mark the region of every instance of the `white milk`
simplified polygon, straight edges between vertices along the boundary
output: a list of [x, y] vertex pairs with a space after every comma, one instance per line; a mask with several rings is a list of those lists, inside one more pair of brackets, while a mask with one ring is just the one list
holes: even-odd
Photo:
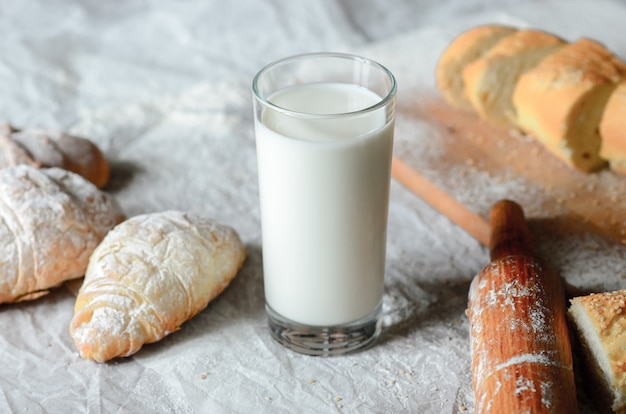
[[[314, 119], [290, 117], [278, 112], [265, 110], [262, 124], [257, 121], [256, 132], [262, 219], [264, 278], [266, 300], [273, 310], [294, 322], [318, 326], [328, 326], [349, 323], [370, 315], [382, 300], [391, 155], [393, 139], [393, 121], [386, 123], [383, 109], [363, 114], [357, 119]], [[295, 86], [280, 91], [268, 99], [275, 105], [306, 113], [344, 113], [363, 109], [380, 102], [380, 97], [364, 88], [346, 84], [321, 83]]]

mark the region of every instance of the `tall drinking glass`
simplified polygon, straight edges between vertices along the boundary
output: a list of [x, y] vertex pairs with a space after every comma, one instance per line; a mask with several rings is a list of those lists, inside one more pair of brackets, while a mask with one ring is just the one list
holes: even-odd
[[396, 84], [391, 72], [376, 62], [359, 56], [333, 53], [317, 53], [294, 56], [272, 63], [261, 70], [253, 80], [254, 110], [262, 225], [262, 247], [266, 305], [272, 337], [288, 348], [308, 355], [336, 355], [360, 349], [372, 343], [380, 332], [380, 318], [384, 281], [386, 234], [393, 139]]

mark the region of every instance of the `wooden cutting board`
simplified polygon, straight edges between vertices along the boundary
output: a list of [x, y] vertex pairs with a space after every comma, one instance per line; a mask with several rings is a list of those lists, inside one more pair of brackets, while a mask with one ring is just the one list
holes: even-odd
[[568, 233], [600, 235], [616, 243], [626, 244], [626, 177], [607, 170], [596, 173], [584, 173], [571, 168], [547, 151], [541, 144], [517, 131], [510, 131], [492, 126], [472, 112], [452, 108], [437, 95], [398, 101], [393, 176], [396, 180], [410, 189], [416, 175], [425, 178], [460, 202], [479, 217], [485, 219], [491, 206], [500, 199], [507, 198], [520, 203], [529, 219], [542, 222], [544, 226]]

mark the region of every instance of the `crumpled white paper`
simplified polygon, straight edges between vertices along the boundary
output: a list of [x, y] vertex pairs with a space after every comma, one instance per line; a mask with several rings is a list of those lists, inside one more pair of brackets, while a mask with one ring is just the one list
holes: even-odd
[[[389, 220], [384, 333], [373, 348], [346, 357], [314, 358], [288, 352], [270, 339], [264, 312], [258, 196], [250, 85], [253, 74], [268, 62], [291, 54], [321, 50], [350, 51], [371, 56], [392, 69], [399, 79], [399, 102], [433, 92], [434, 62], [444, 46], [459, 32], [478, 23], [497, 22], [542, 27], [567, 36], [587, 35], [606, 41], [620, 56], [626, 56], [626, 41], [619, 33], [626, 11], [619, 1], [584, 2], [548, 1], [505, 2], [489, 1], [344, 1], [296, 2], [263, 0], [158, 2], [36, 1], [12, 2], [0, 1], [0, 118], [17, 125], [55, 128], [94, 139], [113, 164], [113, 178], [107, 190], [116, 197], [127, 215], [170, 209], [186, 210], [212, 218], [237, 229], [248, 249], [248, 260], [229, 288], [179, 331], [125, 359], [99, 364], [80, 358], [67, 331], [73, 310], [75, 289], [58, 289], [40, 300], [0, 307], [0, 412], [242, 413], [341, 412], [376, 413], [449, 413], [473, 411], [466, 305], [469, 281], [489, 261], [485, 248], [394, 181], [392, 189]], [[398, 115], [396, 152], [410, 151], [411, 140], [429, 133], [411, 120], [409, 113]], [[597, 260], [595, 271], [605, 277], [604, 287], [622, 283], [613, 267], [623, 266], [623, 252], [609, 252], [610, 261]], [[572, 264], [570, 269], [583, 284], [587, 275]], [[582, 394], [581, 411], [594, 412]]]

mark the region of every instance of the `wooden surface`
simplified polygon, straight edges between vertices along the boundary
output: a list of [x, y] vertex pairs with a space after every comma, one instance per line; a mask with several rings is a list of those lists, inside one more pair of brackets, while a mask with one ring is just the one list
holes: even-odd
[[508, 200], [501, 200], [494, 205], [490, 211], [489, 217], [490, 235], [489, 243], [490, 257], [492, 261], [500, 259], [510, 255], [515, 255], [534, 256], [529, 230], [526, 224], [524, 213], [520, 206], [516, 203]]
[[[529, 219], [539, 219], [567, 232], [600, 234], [617, 243], [626, 244], [626, 177], [607, 170], [591, 174], [580, 172], [563, 163], [533, 139], [516, 131], [509, 131], [492, 126], [472, 112], [452, 108], [436, 96], [423, 99], [400, 102], [398, 109], [397, 146], [392, 174], [396, 180], [420, 196], [419, 187], [423, 187], [422, 179], [430, 182], [484, 221], [477, 226], [484, 227], [489, 207], [499, 199], [508, 198], [521, 203]], [[435, 141], [428, 146], [437, 146], [437, 150], [429, 150], [427, 154], [412, 149], [421, 138]], [[484, 230], [468, 231], [480, 241]], [[421, 128], [406, 127], [414, 123]], [[428, 137], [423, 137], [425, 127], [428, 131]]]
[[398, 158], [394, 158], [392, 164], [392, 173], [393, 177], [404, 185], [411, 191], [422, 198], [430, 205], [466, 231], [475, 238], [483, 245], [488, 246], [489, 240], [489, 225], [485, 219], [472, 211], [449, 194], [439, 188], [430, 181], [421, 175]]

